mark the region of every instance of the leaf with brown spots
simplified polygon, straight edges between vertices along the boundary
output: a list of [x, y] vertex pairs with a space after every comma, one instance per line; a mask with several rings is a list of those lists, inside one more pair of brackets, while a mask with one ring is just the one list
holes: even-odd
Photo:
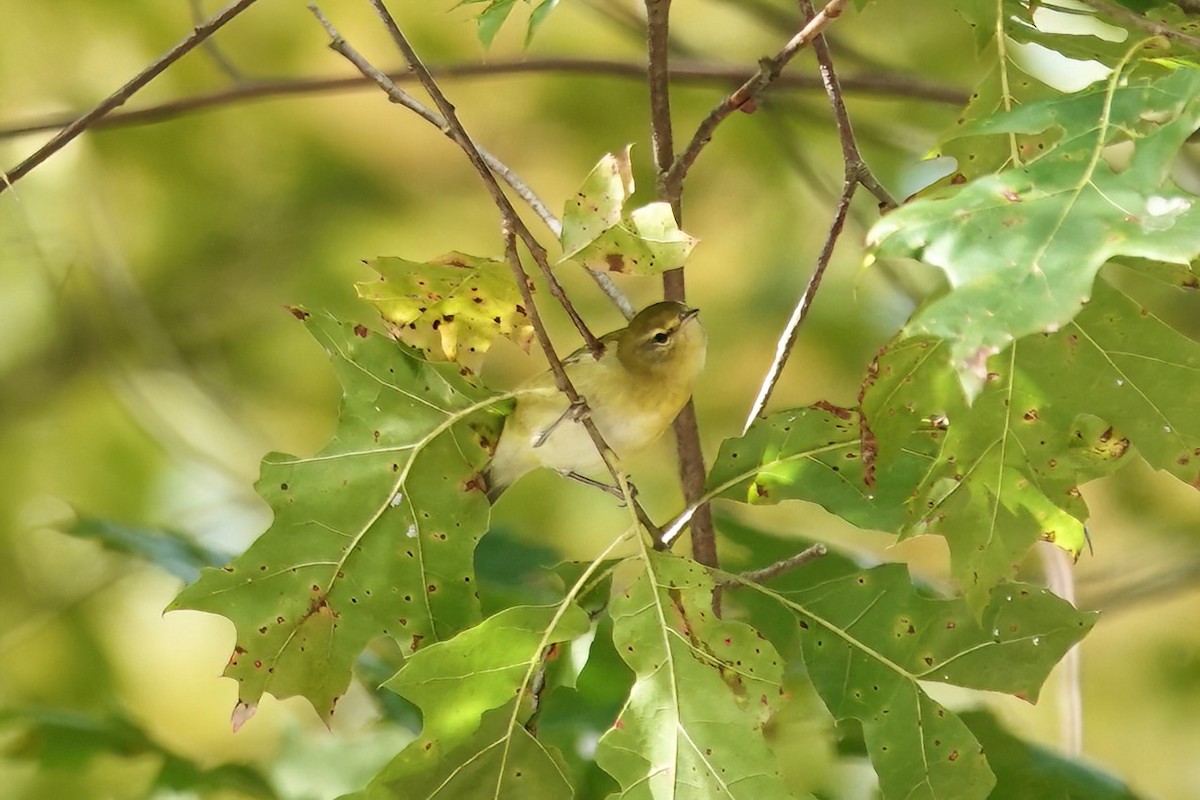
[[426, 262], [416, 262], [398, 258], [377, 258], [367, 263], [380, 274], [380, 280], [356, 283], [359, 296], [376, 306], [395, 337], [421, 350], [434, 359], [461, 362], [476, 369], [495, 338], [503, 335], [527, 350], [533, 335], [533, 327], [521, 305], [521, 296], [508, 263], [456, 253], [450, 253]]
[[884, 470], [922, 440], [930, 417], [950, 420], [944, 443], [909, 504], [914, 516], [902, 534], [938, 533], [949, 542], [954, 572], [977, 609], [987, 603], [991, 585], [1013, 577], [1035, 540], [1049, 539], [1076, 556], [1083, 546], [1087, 513], [1078, 486], [1119, 469], [1135, 449], [1147, 462], [1190, 484], [1200, 478], [1200, 415], [1200, 345], [1177, 332], [1102, 280], [1079, 315], [1058, 332], [1025, 337], [986, 363], [990, 379], [970, 406], [958, 389], [952, 369], [939, 355], [948, 346], [932, 338], [899, 339], [880, 354], [863, 397], [863, 409], [878, 444], [877, 463]]
[[280, 697], [303, 695], [327, 719], [350, 682], [351, 666], [371, 639], [390, 636], [402, 647], [444, 639], [476, 622], [480, 611], [471, 579], [474, 549], [488, 522], [488, 503], [481, 492], [464, 489], [490, 456], [480, 437], [494, 440], [503, 409], [487, 392], [463, 380], [452, 366], [431, 364], [406, 346], [371, 332], [364, 339], [353, 325], [315, 314], [305, 316], [306, 326], [327, 352], [344, 390], [337, 431], [328, 445], [310, 458], [274, 453], [264, 458], [258, 490], [274, 511], [274, 523], [248, 550], [223, 569], [207, 569], [169, 606], [222, 614], [234, 622], [237, 633], [235, 653], [224, 674], [239, 681], [239, 702], [253, 707], [265, 691]]
[[[1182, 190], [1170, 180], [1169, 170], [1181, 147], [1200, 124], [1200, 70], [1182, 69], [1129, 78], [1120, 84], [1102, 85], [1074, 94], [1028, 104], [968, 124], [966, 132], [1000, 138], [1051, 131], [1062, 132], [1052, 146], [998, 172], [985, 172], [957, 188], [906, 204], [885, 216], [868, 235], [877, 258], [917, 258], [944, 271], [950, 290], [920, 306], [905, 328], [908, 335], [934, 335], [948, 342], [950, 359], [970, 396], [982, 391], [985, 376], [972, 366], [976, 353], [997, 354], [1019, 337], [1057, 330], [1071, 321], [1090, 297], [1098, 270], [1109, 259], [1122, 255], [1186, 266], [1200, 256], [1200, 197]], [[1132, 148], [1127, 163], [1111, 165], [1101, 157], [1116, 142]]]
[[570, 260], [592, 269], [642, 275], [651, 275], [682, 266], [696, 243], [695, 239], [679, 229], [669, 203], [658, 202], [627, 210], [626, 205], [634, 189], [629, 153], [631, 148], [627, 147], [621, 153], [607, 154], [591, 172], [578, 192], [567, 202], [563, 217], [561, 240], [564, 261]]
[[781, 697], [783, 663], [774, 647], [744, 623], [721, 620], [712, 613], [713, 580], [705, 568], [690, 560], [650, 551], [642, 559], [643, 572], [610, 604], [615, 648], [637, 678], [618, 720], [601, 738], [595, 761], [619, 782], [623, 791], [616, 797], [723, 797], [732, 800], [783, 800], [794, 796], [786, 790], [761, 729]]
[[964, 600], [932, 599], [917, 589], [902, 565], [886, 565], [819, 581], [803, 579], [807, 566], [798, 569], [786, 595], [753, 584], [750, 588], [788, 609], [795, 617], [807, 674], [835, 719], [859, 719], [885, 798], [952, 797], [961, 800], [988, 798], [994, 779], [980, 745], [960, 719], [926, 694], [921, 682], [935, 682], [1024, 696], [1032, 702], [1057, 661], [1094, 626], [1096, 614], [1080, 612], [1042, 587], [1007, 583], [996, 588], [979, 623]]

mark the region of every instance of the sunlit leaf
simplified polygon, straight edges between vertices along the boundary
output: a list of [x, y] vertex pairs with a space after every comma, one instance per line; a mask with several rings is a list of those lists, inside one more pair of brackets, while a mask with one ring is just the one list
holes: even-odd
[[908, 520], [904, 503], [929, 467], [941, 432], [931, 429], [923, 443], [913, 442], [910, 450], [887, 464], [888, 473], [868, 476], [864, 470], [864, 441], [858, 411], [825, 405], [782, 411], [755, 422], [743, 437], [725, 440], [709, 475], [707, 488], [723, 497], [753, 504], [766, 504], [798, 499], [816, 503], [860, 527], [896, 532]]
[[647, 275], [682, 266], [696, 243], [695, 239], [679, 229], [669, 203], [656, 202], [634, 209], [625, 209], [634, 188], [629, 146], [621, 152], [607, 154], [589, 174], [579, 191], [566, 205], [562, 222], [563, 260], [572, 260], [593, 269]]
[[224, 615], [236, 624], [237, 644], [224, 674], [238, 680], [241, 721], [249, 716], [262, 693], [305, 696], [322, 715], [328, 716], [349, 682], [352, 663], [371, 638], [390, 635], [407, 653], [473, 625], [479, 618], [472, 561], [475, 544], [486, 528], [488, 506], [476, 479], [496, 435], [500, 414], [486, 392], [463, 380], [454, 366], [429, 364], [406, 347], [355, 325], [294, 310], [329, 354], [343, 388], [343, 403], [333, 440], [311, 458], [272, 454], [264, 459], [258, 490], [274, 511], [274, 524], [242, 555], [221, 570], [208, 569], [170, 605]]
[[375, 259], [369, 263], [381, 276], [379, 280], [356, 284], [359, 296], [376, 306], [389, 324], [389, 330], [400, 339], [435, 358], [464, 362], [474, 368], [497, 336], [505, 336], [526, 349], [533, 338], [533, 327], [522, 304], [523, 300], [510, 267], [505, 263], [458, 253], [450, 253], [425, 263], [391, 257]]
[[644, 572], [611, 604], [616, 649], [637, 676], [628, 700], [614, 726], [602, 738], [595, 759], [622, 785], [621, 798], [743, 798], [753, 800], [790, 797], [763, 737], [762, 725], [781, 692], [782, 664], [774, 648], [746, 624], [721, 620], [712, 615], [712, 578], [695, 562], [653, 552], [644, 558]]
[[[1095, 274], [1106, 260], [1121, 254], [1182, 264], [1190, 263], [1200, 252], [1200, 199], [1174, 188], [1166, 173], [1181, 145], [1200, 124], [1200, 70], [1180, 69], [1162, 78], [1133, 81], [1109, 94], [1095, 89], [1055, 101], [1033, 103], [972, 127], [975, 133], [1037, 132], [1053, 125], [1064, 133], [1053, 149], [1023, 167], [972, 180], [950, 197], [916, 200], [884, 217], [869, 235], [879, 257], [915, 257], [945, 270], [950, 286], [947, 293], [920, 308], [907, 325], [909, 335], [930, 334], [950, 341], [950, 357], [970, 394], [980, 390], [986, 377], [986, 360], [1020, 336], [1058, 329], [1072, 318], [1090, 295]], [[1134, 149], [1127, 164], [1119, 171], [1100, 158], [1100, 148], [1118, 138], [1130, 140]]]
[[919, 682], [931, 681], [1016, 694], [1033, 701], [1054, 664], [1095, 624], [1095, 614], [1082, 613], [1044, 589], [1020, 584], [998, 586], [979, 624], [964, 601], [932, 599], [916, 592], [903, 565], [888, 565], [813, 584], [781, 594], [758, 586], [753, 589], [773, 598], [795, 614], [808, 675], [836, 719], [859, 719], [885, 798], [988, 798], [994, 779], [981, 746], [959, 718], [926, 694]]
[[879, 470], [904, 455], [914, 434], [931, 416], [947, 427], [944, 444], [910, 503], [914, 516], [905, 533], [939, 533], [948, 539], [956, 573], [975, 604], [985, 604], [992, 584], [1012, 578], [1032, 542], [1047, 537], [1074, 554], [1082, 547], [1087, 512], [1077, 488], [1087, 481], [1110, 473], [1124, 463], [1132, 445], [1148, 462], [1190, 484], [1200, 484], [1200, 423], [1193, 411], [1200, 403], [1200, 346], [1144, 310], [1102, 280], [1076, 319], [1058, 331], [1024, 338], [988, 362], [988, 375], [981, 393], [969, 407], [954, 383], [953, 372], [937, 353], [950, 345], [930, 338], [900, 339], [881, 354], [863, 399], [864, 412], [878, 445]]
[[400, 790], [405, 798], [472, 797], [572, 797], [572, 791], [557, 757], [527, 732], [520, 704], [531, 687], [544, 647], [581, 636], [590, 629], [586, 613], [574, 605], [533, 607], [527, 606], [507, 609], [451, 639], [424, 648], [408, 659], [386, 686], [422, 709], [423, 732], [376, 777], [361, 797], [395, 797]]

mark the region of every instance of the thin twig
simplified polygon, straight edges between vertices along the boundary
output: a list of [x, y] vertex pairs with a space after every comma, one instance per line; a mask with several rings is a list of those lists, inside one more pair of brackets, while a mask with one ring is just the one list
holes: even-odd
[[773, 57], [764, 59], [760, 64], [759, 71], [722, 100], [699, 125], [687, 147], [674, 161], [665, 180], [673, 189], [680, 186], [701, 152], [711, 139], [716, 128], [723, 120], [735, 111], [752, 104], [763, 91], [778, 79], [783, 69], [803, 47], [807, 45], [841, 14], [849, 0], [829, 0], [826, 6], [815, 16]]
[[565, 294], [550, 266], [545, 250], [525, 225], [494, 178], [476, 146], [459, 121], [455, 110], [406, 38], [381, 0], [367, 0], [377, 13], [391, 37], [420, 83], [433, 100], [445, 121], [451, 136], [464, 152], [483, 180], [484, 184], [511, 230], [522, 242], [543, 274], [551, 293], [565, 310], [583, 339], [586, 346], [597, 359], [604, 352], [604, 347], [589, 329]]
[[93, 123], [124, 103], [144, 86], [230, 21], [258, 0], [236, 0], [201, 25], [197, 25], [190, 34], [163, 54], [115, 92], [89, 111], [74, 120], [34, 153], [0, 177], [0, 194], [79, 135]]
[[[222, 72], [235, 83], [240, 83], [244, 81], [244, 75], [223, 52], [216, 42], [210, 39], [204, 42], [202, 47], [216, 66]], [[203, 5], [203, 0], [188, 0], [194, 25], [202, 25], [206, 17]]]
[[1107, 0], [1080, 0], [1087, 6], [1100, 13], [1110, 16], [1125, 25], [1134, 28], [1184, 44], [1195, 50], [1200, 50], [1200, 38], [1175, 29], [1168, 25], [1151, 20], [1139, 14]]
[[[806, 318], [845, 223], [856, 188], [860, 185], [873, 193], [883, 208], [895, 208], [897, 203], [874, 176], [865, 163], [858, 148], [828, 45], [823, 35], [818, 35], [812, 41], [841, 143], [844, 167], [843, 186], [834, 217], [812, 275], [777, 343], [776, 353], [743, 425], [743, 435], [765, 408], [797, 339], [800, 326]], [[799, 0], [800, 7], [808, 16], [813, 17], [813, 9], [810, 0]]]
[[[454, 137], [452, 129], [443, 116], [432, 110], [397, 86], [390, 76], [377, 69], [345, 42], [318, 9], [312, 9], [331, 37], [331, 48], [343, 56], [360, 71], [364, 79], [371, 81], [384, 90], [390, 100], [412, 111], [435, 127], [453, 141]], [[561, 223], [529, 185], [501, 160], [477, 142], [473, 145], [489, 169], [501, 178], [534, 212], [557, 238], [561, 236]], [[589, 272], [601, 289], [629, 320], [635, 312], [629, 300], [609, 276], [588, 268]]]
[[718, 581], [718, 586], [731, 587], [746, 582], [763, 583], [771, 579], [824, 556], [828, 553], [827, 547], [821, 543], [812, 545], [799, 553], [763, 568], [742, 573], [735, 578], [728, 578]]
[[843, 228], [850, 206], [851, 201], [859, 184], [848, 178], [844, 183], [835, 214], [813, 272], [800, 299], [794, 308], [792, 314], [777, 343], [775, 356], [760, 386], [759, 391], [744, 423], [742, 434], [746, 433], [751, 425], [763, 412], [776, 385], [798, 337], [800, 326], [806, 318], [825, 271], [831, 259], [833, 250]]
[[[134, 109], [113, 111], [89, 125], [92, 130], [154, 123], [174, 119], [189, 113], [222, 108], [234, 104], [278, 97], [313, 95], [373, 87], [377, 82], [364, 76], [247, 81], [228, 88]], [[494, 78], [512, 75], [590, 75], [626, 79], [645, 80], [647, 70], [644, 64], [603, 59], [533, 58], [523, 60], [499, 61], [477, 64], [453, 64], [429, 68], [435, 78]], [[967, 103], [968, 93], [957, 88], [930, 83], [917, 78], [886, 74], [842, 78], [842, 88], [848, 92], [868, 95], [909, 97], [914, 99], [959, 106]], [[726, 83], [742, 80], [744, 69], [702, 62], [674, 62], [670, 70], [671, 82], [695, 84]], [[0, 140], [57, 130], [71, 123], [80, 113], [50, 115], [25, 121], [0, 125]], [[821, 81], [810, 76], [783, 74], [777, 81], [776, 88], [809, 91], [821, 88]], [[392, 82], [399, 84], [416, 80], [408, 70], [384, 72]]]

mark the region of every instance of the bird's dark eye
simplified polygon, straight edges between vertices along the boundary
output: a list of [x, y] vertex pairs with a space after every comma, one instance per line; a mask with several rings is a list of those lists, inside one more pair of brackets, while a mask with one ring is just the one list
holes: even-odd
[[656, 343], [661, 344], [665, 344], [669, 339], [669, 334], [665, 331], [660, 331], [654, 334], [653, 339]]

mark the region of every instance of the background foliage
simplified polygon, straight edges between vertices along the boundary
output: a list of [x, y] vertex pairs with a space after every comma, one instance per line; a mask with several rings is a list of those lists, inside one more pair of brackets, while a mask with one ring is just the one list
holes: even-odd
[[[317, 453], [331, 437], [339, 388], [325, 356], [282, 307], [299, 304], [352, 321], [344, 340], [357, 341], [352, 322], [374, 320], [353, 285], [376, 277], [360, 260], [394, 256], [425, 262], [452, 251], [498, 255], [496, 214], [461, 155], [434, 130], [368, 89], [229, 106], [155, 125], [91, 132], [0, 199], [0, 398], [2, 557], [13, 568], [0, 589], [0, 782], [18, 797], [147, 797], [187, 791], [203, 797], [330, 797], [364, 786], [420, 728], [424, 668], [442, 675], [451, 649], [429, 650], [378, 694], [355, 683], [326, 730], [304, 700], [269, 701], [234, 739], [227, 724], [238, 693], [218, 676], [235, 641], [228, 622], [189, 612], [159, 613], [202, 565], [223, 565], [270, 524], [270, 510], [251, 490], [263, 452]], [[1046, 500], [1121, 466], [1103, 419], [1152, 464], [1191, 482], [1195, 465], [1178, 463], [1197, 435], [1195, 419], [1194, 223], [1168, 178], [1195, 192], [1190, 156], [1171, 157], [1195, 123], [1194, 72], [1158, 67], [1111, 95], [1110, 126], [1087, 129], [1104, 84], [1072, 105], [1015, 69], [1008, 90], [1026, 105], [999, 118], [991, 3], [931, 3], [928, 15], [883, 1], [844, 16], [831, 35], [865, 156], [900, 197], [924, 183], [913, 165], [942, 139], [967, 180], [1009, 165], [1015, 147], [1029, 166], [965, 189], [981, 200], [968, 223], [940, 223], [935, 199], [891, 215], [873, 232], [884, 256], [920, 256], [936, 266], [1020, 258], [993, 243], [1045, 248], [1045, 275], [1074, 280], [1120, 254], [1127, 266], [1105, 268], [1092, 304], [1068, 325], [1087, 288], [1076, 285], [1026, 319], [983, 322], [963, 315], [976, 275], [950, 275], [960, 292], [921, 307], [909, 331], [958, 337], [942, 371], [917, 341], [890, 343], [915, 307], [908, 291], [938, 287], [936, 271], [907, 264], [859, 271], [862, 241], [878, 216], [869, 197], [861, 198], [776, 399], [776, 407], [856, 403], [865, 366], [879, 355], [879, 374], [863, 409], [906, 409], [902, 376], [913, 376], [944, 413], [961, 413], [960, 384], [977, 394], [972, 410], [998, 434], [948, 442], [941, 454], [990, 465], [949, 500], [956, 515], [1025, 520], [1029, 543], [1045, 530]], [[816, 257], [841, 176], [837, 142], [820, 89], [778, 91], [724, 125], [688, 181], [684, 229], [702, 240], [688, 263], [689, 292], [710, 330], [710, 366], [696, 395], [708, 455], [737, 433], [777, 334]], [[1148, 796], [1187, 797], [1199, 790], [1192, 763], [1200, 649], [1185, 622], [1195, 610], [1195, 490], [1136, 463], [1081, 488], [1096, 549], [1078, 564], [1082, 608], [1108, 610], [1083, 644], [1086, 756]], [[602, 154], [631, 143], [642, 203], [652, 200], [646, 91], [637, 79], [542, 70], [530, 75], [445, 81], [469, 129], [561, 209]], [[17, 120], [89, 106], [174, 41], [189, 24], [188, 4], [9, 3], [2, 9], [10, 33], [0, 51], [0, 113]], [[636, 726], [598, 737], [622, 709], [624, 685], [660, 680], [652, 668], [686, 643], [631, 656], [619, 643], [646, 642], [644, 608], [678, 602], [696, 620], [709, 579], [670, 559], [652, 559], [646, 568], [684, 593], [676, 602], [647, 571], [596, 634], [586, 668], [565, 657], [553, 682], [577, 713], [544, 708], [538, 736], [567, 753], [593, 752], [614, 777], [574, 760], [566, 769], [581, 794], [598, 797], [634, 780], [614, 758]], [[483, 617], [515, 603], [552, 603], [579, 574], [544, 570], [562, 559], [593, 559], [625, 520], [605, 497], [537, 475], [509, 491], [475, 557]], [[819, 540], [840, 551], [788, 580], [797, 626], [771, 635], [775, 647], [815, 648], [798, 623], [813, 618], [805, 587], [846, 579], [874, 560], [905, 561], [932, 587], [971, 557], [930, 536], [901, 541], [854, 529], [812, 505], [788, 503], [747, 513], [734, 503], [721, 506], [725, 568], [759, 566]], [[872, 780], [863, 758], [879, 729], [871, 701], [834, 709], [829, 680], [780, 676], [763, 654], [763, 681], [786, 685], [792, 696], [767, 730], [789, 788], [831, 797], [870, 797]], [[624, 4], [565, 2], [544, 17], [526, 52], [525, 4], [491, 3], [478, 35], [495, 38], [486, 60], [593, 56], [639, 63], [645, 56]], [[263, 2], [216, 37], [223, 54], [252, 78], [346, 73], [303, 8]], [[749, 67], [799, 27], [790, 4], [707, 2], [673, 10], [678, 57]], [[1054, 681], [1037, 707], [997, 694], [955, 724], [1011, 761], [996, 792], [1031, 792], [1058, 739]], [[423, 3], [395, 10], [430, 64], [481, 60], [473, 8]], [[193, 53], [138, 97], [148, 103], [229, 85], [213, 54]], [[1073, 459], [1014, 477], [996, 440], [1036, 452], [1043, 430], [1082, 441]], [[680, 506], [663, 447], [632, 464], [646, 506], [661, 517]], [[326, 9], [355, 46], [388, 65], [393, 51], [365, 4]], [[468, 732], [455, 720], [424, 719], [466, 752], [508, 729], [526, 710], [501, 706]], [[1063, 223], [1070, 237], [979, 237], [1046, 214], [1103, 222], [1115, 240]], [[686, 132], [728, 87], [687, 82], [673, 92], [677, 122]], [[501, 387], [540, 367], [507, 340], [495, 344], [484, 378]], [[884, 75], [932, 82], [946, 99], [854, 91], [852, 77]], [[569, 289], [599, 332], [621, 321], [583, 275], [563, 271]], [[877, 425], [878, 469], [891, 468], [919, 419]], [[1016, 556], [990, 561], [961, 618], [990, 620], [986, 591]], [[356, 667], [372, 687], [395, 672], [397, 649], [375, 645]], [[507, 631], [544, 631], [550, 617], [530, 608], [488, 617]], [[929, 470], [922, 489], [940, 501], [957, 468], [943, 458]], [[1107, 135], [1137, 142], [1120, 163], [1088, 159]], [[1010, 322], [1032, 336], [988, 362], [985, 351]], [[964, 698], [911, 682], [912, 703], [959, 707]], [[1129, 45], [1087, 40], [1079, 48], [1111, 65], [1129, 57]], [[747, 618], [767, 631], [778, 622], [767, 596], [745, 599]], [[391, 762], [374, 787], [416, 772], [432, 780], [429, 764]], [[642, 305], [657, 296], [656, 281], [630, 278], [621, 283]], [[1061, 542], [1081, 547], [1080, 518], [1055, 517]], [[1179, 354], [1138, 376], [1139, 347]], [[554, 627], [565, 642], [587, 626], [578, 607]], [[38, 139], [4, 139], [0, 155], [14, 164]], [[902, 581], [915, 622], [930, 601]], [[544, 301], [557, 341], [571, 341], [567, 323]], [[1135, 216], [1109, 219], [1093, 189]], [[996, 500], [1012, 479], [1028, 487], [1009, 505]], [[890, 588], [900, 567], [862, 573]], [[1037, 55], [1010, 40], [1011, 58], [1028, 66]], [[815, 76], [811, 53], [802, 53], [790, 72]], [[1183, 261], [1175, 271], [1146, 268], [1148, 258]], [[461, 550], [443, 575], [470, 573]], [[1021, 197], [1053, 178], [1063, 191]], [[504, 681], [477, 690], [481, 698], [503, 695]], [[1042, 749], [1008, 738], [995, 719]], [[738, 521], [777, 533], [766, 542]], [[1152, 173], [1160, 191], [1136, 193]], [[1040, 581], [1036, 559], [1019, 576]], [[731, 702], [725, 723], [749, 712]], [[1029, 288], [1007, 275], [1003, 290]], [[910, 532], [937, 532], [936, 518]]]

